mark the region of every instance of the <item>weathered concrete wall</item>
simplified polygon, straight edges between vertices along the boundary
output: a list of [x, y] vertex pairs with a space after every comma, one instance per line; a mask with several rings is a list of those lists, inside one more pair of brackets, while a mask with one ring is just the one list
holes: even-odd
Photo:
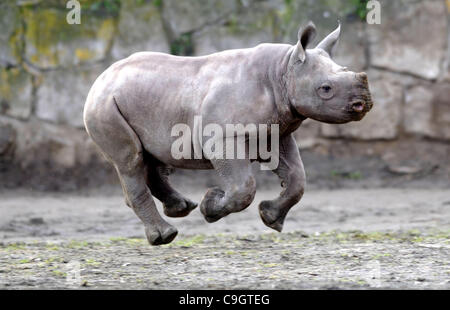
[[[318, 40], [335, 28], [339, 18], [343, 33], [336, 57], [337, 62], [354, 70], [364, 70], [368, 72], [375, 103], [374, 108], [362, 122], [342, 125], [328, 125], [308, 120], [296, 133], [301, 148], [323, 150], [337, 141], [387, 142], [425, 139], [446, 144], [450, 142], [450, 29], [448, 0], [419, 1], [415, 0], [381, 1], [381, 25], [367, 25], [364, 18], [364, 6], [358, 5], [358, 1], [300, 0], [152, 0], [82, 0], [82, 25], [69, 25], [66, 21], [66, 0], [2, 0], [0, 4], [0, 169], [5, 177], [12, 169], [30, 174], [51, 172], [61, 176], [82, 175], [81, 171], [92, 171], [92, 167], [104, 167], [104, 163], [83, 130], [82, 111], [85, 98], [93, 81], [111, 63], [134, 52], [148, 50], [187, 55], [201, 55], [232, 48], [251, 47], [263, 42], [295, 43], [299, 25], [313, 19], [319, 31]], [[7, 181], [3, 178], [2, 184], [17, 184], [19, 178]]]

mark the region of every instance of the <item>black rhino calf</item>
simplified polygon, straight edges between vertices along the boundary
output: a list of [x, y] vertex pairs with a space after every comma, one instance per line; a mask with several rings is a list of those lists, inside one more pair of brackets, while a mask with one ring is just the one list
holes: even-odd
[[146, 235], [150, 245], [168, 244], [177, 236], [177, 229], [165, 221], [158, 212], [152, 194], [163, 203], [165, 214], [170, 217], [180, 217], [188, 215], [197, 205], [173, 189], [168, 181], [169, 172], [174, 168], [197, 169], [215, 169], [225, 184], [222, 189], [214, 188], [207, 192], [200, 205], [201, 211], [208, 222], [214, 222], [231, 213], [241, 211], [250, 205], [255, 195], [255, 183], [250, 167], [252, 161], [263, 161], [259, 157], [255, 159], [191, 158], [174, 158], [170, 150], [176, 138], [170, 133], [175, 124], [186, 124], [193, 129], [195, 116], [201, 116], [204, 124], [218, 124], [223, 127], [227, 124], [277, 124], [279, 129], [279, 152], [278, 165], [273, 171], [281, 179], [283, 190], [274, 200], [260, 202], [259, 209], [261, 219], [269, 227], [281, 232], [286, 214], [302, 197], [305, 186], [305, 172], [298, 148], [292, 134], [306, 118], [328, 123], [343, 123], [361, 120], [372, 106], [366, 73], [354, 73], [336, 64], [331, 57], [340, 35], [340, 26], [312, 49], [305, 49], [315, 36], [316, 30], [314, 24], [310, 22], [299, 31], [297, 45], [279, 44], [262, 44], [253, 48], [229, 50], [201, 57], [182, 57], [152, 52], [140, 52], [113, 64], [97, 78], [88, 95], [84, 110], [84, 122], [89, 135], [117, 170], [127, 203], [144, 223]]

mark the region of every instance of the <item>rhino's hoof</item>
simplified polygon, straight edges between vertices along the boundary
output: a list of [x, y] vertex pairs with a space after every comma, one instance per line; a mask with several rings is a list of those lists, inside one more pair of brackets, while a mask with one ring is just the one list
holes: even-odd
[[184, 200], [178, 200], [174, 202], [166, 203], [164, 205], [164, 214], [170, 217], [184, 217], [186, 216], [193, 210], [197, 207], [197, 203], [195, 203], [187, 199], [182, 199]]
[[223, 214], [223, 208], [219, 204], [220, 200], [224, 197], [225, 192], [216, 187], [215, 187], [208, 190], [203, 199], [200, 206], [201, 213], [203, 214], [207, 222], [211, 223], [217, 221], [227, 214]]
[[176, 228], [170, 225], [168, 225], [163, 229], [151, 226], [146, 226], [145, 231], [148, 242], [153, 246], [167, 244], [171, 242], [177, 236], [178, 232]]
[[283, 228], [284, 221], [286, 214], [281, 212], [281, 210], [271, 201], [262, 201], [259, 205], [259, 213], [262, 220], [265, 225], [279, 232], [281, 232]]
[[213, 223], [221, 219], [223, 217], [221, 216], [209, 216], [205, 215], [204, 217], [207, 222], [209, 223]]

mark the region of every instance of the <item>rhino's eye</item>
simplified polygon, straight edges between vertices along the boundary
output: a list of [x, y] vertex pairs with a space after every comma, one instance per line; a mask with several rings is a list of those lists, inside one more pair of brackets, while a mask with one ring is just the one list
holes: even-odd
[[333, 89], [330, 85], [326, 83], [326, 84], [321, 85], [317, 90], [319, 96], [323, 99], [331, 99], [334, 95]]

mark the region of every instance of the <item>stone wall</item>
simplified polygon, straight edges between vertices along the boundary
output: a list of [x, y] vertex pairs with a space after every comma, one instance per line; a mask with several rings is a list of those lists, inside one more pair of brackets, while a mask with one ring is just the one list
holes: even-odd
[[356, 0], [221, 0], [82, 0], [81, 25], [69, 25], [66, 21], [66, 0], [1, 0], [0, 5], [0, 174], [0, 185], [9, 186], [27, 184], [26, 178], [37, 179], [39, 184], [44, 178], [77, 178], [79, 185], [92, 179], [92, 173], [113, 177], [83, 129], [82, 110], [86, 96], [95, 78], [111, 63], [138, 51], [148, 50], [187, 55], [203, 55], [226, 49], [251, 47], [263, 42], [295, 43], [299, 25], [311, 20], [315, 22], [319, 33], [318, 40], [335, 28], [339, 19], [342, 23], [342, 36], [335, 60], [355, 72], [364, 70], [368, 73], [375, 104], [373, 109], [362, 122], [339, 125], [328, 125], [309, 120], [295, 133], [301, 149], [321, 150], [329, 148], [337, 141], [387, 143], [415, 140], [448, 145], [450, 141], [450, 29], [448, 0], [411, 0], [381, 1], [381, 25], [367, 25], [364, 19], [364, 1]]

